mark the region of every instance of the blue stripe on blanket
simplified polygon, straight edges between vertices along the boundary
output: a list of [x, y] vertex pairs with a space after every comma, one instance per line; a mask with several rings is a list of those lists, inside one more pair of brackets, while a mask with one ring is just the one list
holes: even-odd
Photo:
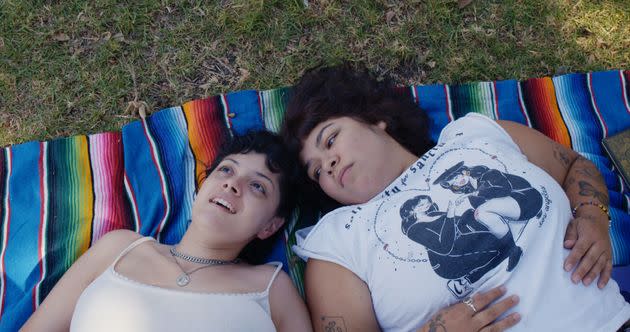
[[[4, 307], [4, 315], [15, 316], [15, 320], [20, 321], [27, 318], [34, 305], [34, 287], [41, 279], [39, 260], [40, 208], [41, 204], [38, 192], [32, 192], [39, 189], [39, 173], [40, 143], [36, 142], [24, 143], [11, 147], [11, 175], [9, 179], [9, 194], [10, 220], [7, 225], [8, 245], [5, 251], [4, 262], [6, 275], [5, 304], [11, 303], [11, 306]], [[32, 188], [33, 191], [27, 191], [23, 188]]]

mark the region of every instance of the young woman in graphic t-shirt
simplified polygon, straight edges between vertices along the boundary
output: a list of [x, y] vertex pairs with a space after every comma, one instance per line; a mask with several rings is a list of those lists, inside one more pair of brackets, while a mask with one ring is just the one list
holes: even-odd
[[[475, 113], [456, 120], [443, 129], [436, 144], [428, 136], [429, 120], [409, 96], [405, 96], [386, 81], [378, 82], [367, 72], [343, 65], [308, 71], [294, 89], [282, 132], [286, 142], [299, 156], [313, 185], [313, 201], [330, 199], [343, 206], [325, 215], [314, 227], [302, 231], [303, 239], [294, 250], [308, 260], [305, 277], [307, 300], [315, 330], [324, 330], [337, 326], [364, 331], [501, 331], [506, 329], [528, 331], [614, 331], [630, 318], [630, 305], [624, 301], [615, 282], [611, 281], [612, 253], [608, 230], [607, 191], [602, 178], [594, 165], [574, 151], [525, 126], [507, 121], [495, 121]], [[437, 211], [428, 213], [430, 226], [413, 219], [405, 204], [423, 196], [430, 197]], [[459, 180], [462, 186], [473, 183], [469, 192], [457, 192], [452, 185]], [[483, 234], [485, 239], [472, 240], [475, 233]], [[482, 170], [475, 177], [465, 170]]]

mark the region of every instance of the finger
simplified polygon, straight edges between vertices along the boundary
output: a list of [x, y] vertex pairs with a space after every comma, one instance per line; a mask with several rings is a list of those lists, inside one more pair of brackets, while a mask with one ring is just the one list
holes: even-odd
[[489, 306], [483, 310], [479, 312], [473, 316], [473, 320], [477, 320], [480, 324], [482, 326], [488, 325], [494, 321], [508, 310], [518, 304], [519, 300], [518, 296], [512, 295], [500, 301]]
[[472, 298], [473, 299], [473, 303], [478, 312], [482, 310], [491, 303], [505, 294], [506, 290], [505, 286], [501, 286], [490, 289], [489, 291], [475, 294]]
[[603, 269], [605, 268], [608, 257], [603, 252], [596, 261], [592, 268], [590, 270], [585, 276], [583, 280], [583, 284], [588, 287], [591, 283], [593, 281], [601, 274]]
[[571, 220], [568, 225], [565, 233], [564, 242], [564, 247], [567, 249], [571, 249], [574, 245], [578, 238], [577, 227], [577, 223], [572, 220]]
[[577, 283], [583, 280], [585, 276], [593, 267], [597, 260], [601, 254], [601, 249], [594, 245], [589, 248], [589, 249], [586, 253], [582, 258], [575, 270], [572, 274], [571, 279], [573, 283]]
[[575, 267], [577, 263], [585, 254], [592, 244], [591, 240], [587, 240], [583, 238], [577, 240], [576, 244], [573, 247], [568, 257], [566, 258], [564, 268], [566, 272], [571, 271]]
[[605, 267], [600, 275], [600, 277], [598, 283], [598, 288], [600, 289], [604, 288], [610, 279], [611, 278], [612, 266], [613, 266], [611, 258], [608, 258]]
[[480, 330], [480, 332], [499, 332], [504, 331], [511, 327], [515, 325], [520, 321], [521, 317], [519, 313], [513, 313], [502, 319], [497, 321], [492, 324], [487, 326]]

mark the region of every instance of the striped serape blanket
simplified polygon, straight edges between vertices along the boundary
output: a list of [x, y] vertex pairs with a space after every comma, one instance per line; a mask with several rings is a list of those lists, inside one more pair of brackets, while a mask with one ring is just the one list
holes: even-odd
[[[123, 127], [122, 131], [70, 137], [43, 142], [30, 142], [0, 149], [0, 330], [17, 330], [42, 301], [62, 275], [83, 252], [108, 231], [125, 227], [155, 238], [164, 243], [177, 243], [187, 227], [194, 193], [200, 174], [211, 162], [221, 144], [227, 137], [255, 129], [279, 130], [287, 102], [291, 93], [290, 87], [264, 91], [241, 91], [188, 102], [181, 106], [165, 109]], [[469, 112], [481, 113], [492, 118], [516, 121], [535, 128], [564, 145], [571, 147], [596, 164], [603, 174], [610, 192], [612, 223], [611, 231], [616, 266], [630, 264], [630, 217], [628, 213], [630, 192], [613, 169], [600, 144], [601, 139], [630, 127], [630, 71], [608, 71], [585, 74], [574, 74], [517, 81], [513, 80], [452, 85], [432, 85], [404, 88], [429, 115], [432, 122], [431, 136], [436, 140], [441, 129], [449, 122]], [[315, 221], [315, 214], [296, 213], [270, 260], [282, 260], [298, 288], [302, 292], [302, 262], [289, 251], [296, 229]]]

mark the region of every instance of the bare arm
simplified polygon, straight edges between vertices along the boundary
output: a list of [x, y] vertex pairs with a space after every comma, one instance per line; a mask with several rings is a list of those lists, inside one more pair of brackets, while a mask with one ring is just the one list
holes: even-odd
[[373, 309], [370, 292], [367, 285], [352, 272], [337, 264], [315, 259], [309, 259], [305, 273], [306, 298], [311, 314], [311, 319], [314, 331], [367, 331], [380, 331]]
[[475, 294], [470, 299], [475, 311], [469, 306], [462, 302], [457, 303], [441, 310], [434, 315], [427, 323], [417, 330], [417, 332], [473, 332], [477, 331], [484, 332], [501, 332], [517, 324], [521, 318], [519, 313], [512, 313], [499, 320], [497, 318], [516, 305], [519, 301], [518, 296], [511, 296], [500, 299], [505, 295], [506, 289], [503, 287], [498, 287], [490, 290], [488, 292]]
[[115, 258], [128, 244], [140, 236], [130, 231], [123, 230], [108, 233], [80, 257], [61, 278], [38, 308], [21, 329], [21, 331], [69, 331], [70, 323], [77, 300], [85, 288], [112, 263]]
[[[306, 274], [306, 283], [307, 301], [309, 305], [314, 331], [337, 331], [341, 332], [356, 331], [380, 331], [373, 309], [370, 292], [366, 284], [350, 271], [339, 265], [330, 262], [314, 259], [308, 259]], [[416, 331], [421, 332], [454, 331], [493, 331], [500, 332], [513, 326], [520, 321], [520, 314], [512, 313], [500, 320], [496, 319], [518, 303], [518, 297], [508, 297], [501, 299], [505, 294], [505, 288], [495, 288], [490, 291], [473, 296], [474, 305], [478, 311], [474, 312], [467, 305], [460, 302], [439, 311], [424, 325]]]
[[608, 216], [598, 206], [579, 204], [590, 202], [608, 207], [609, 201], [604, 180], [594, 164], [581, 156], [576, 152], [550, 139], [541, 133], [525, 126], [509, 121], [497, 121], [508, 133], [527, 157], [529, 161], [545, 170], [549, 174], [563, 187], [569, 199], [572, 208], [578, 206], [575, 219], [568, 225], [564, 246], [572, 250], [565, 262], [565, 270], [569, 271], [577, 266], [572, 275], [572, 280], [576, 283], [581, 281], [587, 286], [599, 275], [598, 287], [603, 288], [609, 280], [612, 269], [612, 249], [608, 229]]
[[278, 331], [312, 331], [308, 311], [304, 303], [288, 275], [282, 270], [272, 284], [270, 292], [270, 302], [272, 319]]

